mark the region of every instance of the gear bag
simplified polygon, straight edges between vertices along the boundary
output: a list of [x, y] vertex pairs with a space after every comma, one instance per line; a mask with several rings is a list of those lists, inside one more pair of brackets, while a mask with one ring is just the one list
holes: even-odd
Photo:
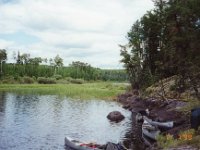
[[192, 109], [191, 112], [191, 122], [190, 120], [191, 124], [191, 128], [195, 129], [196, 131], [200, 125], [200, 108], [195, 108], [197, 109]]

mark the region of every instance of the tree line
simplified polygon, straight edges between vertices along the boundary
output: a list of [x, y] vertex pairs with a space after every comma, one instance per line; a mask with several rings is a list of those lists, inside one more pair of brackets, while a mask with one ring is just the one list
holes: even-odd
[[144, 88], [159, 80], [176, 75], [177, 76], [176, 83], [176, 88], [180, 93], [189, 88], [192, 88], [196, 93], [197, 96], [199, 92], [198, 90], [200, 86], [200, 10], [199, 8], [200, 4], [200, 0], [154, 0], [155, 9], [149, 11], [138, 20], [134, 23], [130, 30], [127, 34], [128, 43], [125, 45], [120, 45], [121, 49], [122, 62], [128, 73], [133, 88], [138, 89]]
[[16, 53], [13, 53], [13, 57], [15, 61], [15, 63], [6, 63], [7, 58], [7, 54], [5, 49], [0, 49], [1, 76], [1, 80], [8, 77], [12, 77], [17, 80], [18, 78], [28, 76], [28, 77], [32, 77], [37, 79], [38, 77], [55, 78], [59, 79], [69, 77], [76, 79], [93, 80], [114, 81], [127, 81], [128, 78], [126, 73], [125, 70], [117, 70], [101, 69], [93, 67], [90, 64], [78, 61], [73, 62], [67, 66], [63, 66], [63, 59], [58, 55], [57, 54], [54, 58], [46, 59], [48, 58], [35, 57], [31, 57], [31, 55], [27, 53], [20, 54], [20, 52]]

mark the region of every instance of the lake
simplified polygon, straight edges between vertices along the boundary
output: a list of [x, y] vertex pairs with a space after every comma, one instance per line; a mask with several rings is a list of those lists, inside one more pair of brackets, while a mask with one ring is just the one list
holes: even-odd
[[[77, 100], [64, 97], [45, 95], [21, 95], [14, 93], [0, 93], [0, 150], [15, 150], [38, 149], [64, 149], [64, 137], [69, 137], [83, 141], [89, 142], [94, 141], [100, 144], [104, 144], [109, 141], [116, 143], [124, 139], [125, 138], [125, 134], [130, 127], [131, 118], [130, 115], [131, 115], [129, 111], [123, 109], [119, 103], [113, 101], [97, 100]], [[115, 110], [121, 111], [126, 118], [120, 123], [111, 123], [106, 117], [108, 113]]]

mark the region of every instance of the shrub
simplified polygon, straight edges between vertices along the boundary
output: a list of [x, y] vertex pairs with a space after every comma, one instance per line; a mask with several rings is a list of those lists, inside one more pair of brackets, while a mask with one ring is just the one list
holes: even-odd
[[64, 79], [62, 79], [57, 81], [56, 82], [56, 83], [61, 84], [69, 84], [70, 82]]
[[38, 79], [37, 80], [39, 84], [56, 84], [56, 82], [54, 78], [48, 78], [42, 77], [38, 77]]
[[170, 85], [169, 90], [172, 91], [176, 91], [177, 87], [177, 85], [173, 84], [174, 85]]
[[165, 135], [159, 135], [157, 138], [158, 147], [162, 149], [167, 149], [165, 148], [173, 147], [177, 145], [177, 140], [175, 139], [174, 138], [172, 135], [168, 134], [167, 135], [163, 136]]
[[132, 90], [131, 84], [130, 86], [129, 84], [126, 88], [126, 91], [129, 92]]
[[17, 82], [21, 84], [25, 84], [24, 83], [23, 77], [18, 77], [18, 78]]
[[34, 79], [30, 77], [25, 76], [25, 77], [22, 78], [22, 82], [25, 84], [30, 84], [34, 83]]
[[2, 80], [2, 83], [5, 84], [14, 84], [15, 82], [15, 80], [11, 79], [6, 79]]
[[19, 76], [16, 72], [13, 76], [14, 78], [14, 80], [19, 80], [20, 77]]
[[15, 79], [13, 78], [15, 77], [8, 76], [2, 80], [2, 83], [5, 84], [12, 84], [16, 83]]
[[52, 77], [55, 78], [57, 80], [58, 80], [62, 79], [62, 75], [57, 74]]
[[72, 82], [70, 81], [74, 79], [71, 77], [66, 77], [65, 79], [70, 82]]
[[118, 87], [118, 90], [126, 90], [128, 88], [122, 85]]
[[84, 80], [82, 79], [71, 79], [70, 82], [76, 84], [83, 84], [84, 82]]
[[69, 82], [71, 83], [78, 84], [83, 84], [85, 81], [82, 79], [74, 79], [70, 77], [66, 77], [65, 79]]
[[32, 77], [35, 82], [36, 80], [38, 79], [34, 76]]

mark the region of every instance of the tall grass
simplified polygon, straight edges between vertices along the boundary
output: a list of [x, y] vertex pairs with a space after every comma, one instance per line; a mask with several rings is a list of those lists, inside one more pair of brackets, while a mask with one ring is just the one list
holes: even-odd
[[110, 82], [95, 82], [95, 83], [75, 84], [50, 84], [22, 84], [0, 84], [0, 91], [15, 92], [21, 94], [30, 94], [49, 95], [57, 95], [70, 97], [76, 99], [103, 99], [110, 100], [114, 99], [117, 95], [124, 92], [126, 88], [126, 86], [122, 84], [117, 84], [117, 85]]

